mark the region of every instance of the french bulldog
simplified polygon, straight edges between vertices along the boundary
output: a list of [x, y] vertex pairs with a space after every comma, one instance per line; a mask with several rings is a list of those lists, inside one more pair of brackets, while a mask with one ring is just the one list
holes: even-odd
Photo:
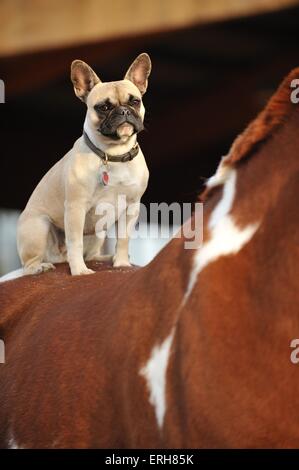
[[[49, 170], [36, 187], [18, 221], [17, 238], [18, 252], [26, 275], [39, 273], [56, 268], [53, 263], [68, 262], [72, 275], [90, 274], [94, 272], [86, 266], [85, 261], [107, 259], [101, 253], [107, 230], [125, 214], [125, 230], [117, 240], [115, 254], [112, 259], [113, 267], [130, 266], [128, 250], [130, 234], [138, 219], [140, 200], [148, 184], [149, 173], [144, 156], [137, 142], [137, 134], [142, 131], [145, 111], [142, 98], [147, 89], [151, 66], [150, 57], [145, 53], [141, 53], [129, 68], [123, 80], [103, 83], [90, 66], [80, 60], [75, 60], [71, 66], [71, 78], [76, 96], [86, 104], [87, 111], [83, 128], [83, 134], [74, 144], [73, 148]], [[98, 209], [100, 203], [115, 208], [107, 219]], [[121, 209], [117, 207], [120, 194], [126, 200]]]

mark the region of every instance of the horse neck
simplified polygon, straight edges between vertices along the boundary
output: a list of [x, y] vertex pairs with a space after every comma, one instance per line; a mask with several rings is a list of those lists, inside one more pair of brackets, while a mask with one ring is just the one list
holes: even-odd
[[[183, 236], [179, 239], [175, 239], [161, 252], [149, 267], [158, 283], [163, 277], [163, 290], [160, 294], [164, 296], [166, 291], [174, 288], [177, 293], [175, 297], [178, 310], [185, 306], [186, 296], [204, 297], [203, 282], [211, 270], [219, 272], [224, 280], [227, 271], [234, 273], [229, 267], [239, 259], [245, 259], [259, 270], [268, 256], [272, 257], [281, 234], [279, 230], [271, 231], [272, 225], [282, 220], [282, 210], [286, 213], [291, 210], [294, 205], [296, 198], [290, 194], [290, 190], [297, 191], [296, 181], [299, 168], [298, 148], [299, 144], [299, 138], [297, 130], [299, 125], [299, 113], [293, 113], [285, 124], [250, 156], [234, 165], [229, 166], [225, 184], [219, 186], [207, 200], [204, 206], [203, 227], [204, 240], [198, 249], [186, 249], [186, 241]], [[236, 253], [226, 252], [225, 227], [219, 224], [219, 243], [222, 247], [216, 259], [211, 258], [210, 262], [204, 265], [194, 280], [194, 288], [190, 289], [190, 281], [192, 277], [196, 261], [212, 236], [210, 227], [213, 220], [218, 218], [221, 223], [221, 205], [226, 204], [229, 197], [233, 198], [225, 215], [230, 215], [236, 225], [241, 231], [256, 224], [258, 228], [256, 235], [249, 245], [260, 247], [261, 262], [256, 267], [256, 261], [249, 259], [252, 254], [245, 242]], [[233, 187], [230, 194], [225, 194], [226, 188], [229, 184]], [[173, 305], [173, 295], [168, 299]], [[263, 239], [259, 232], [265, 233]], [[235, 182], [229, 182], [233, 177]], [[298, 218], [294, 218], [294, 224]], [[212, 285], [216, 286], [213, 280]]]
[[[229, 267], [238, 258], [246, 260], [256, 267], [256, 271], [261, 270], [263, 263], [267, 261], [267, 256], [272, 257], [283, 235], [277, 226], [285, 223], [283, 233], [287, 245], [291, 246], [293, 240], [291, 236], [289, 242], [285, 238], [290, 225], [297, 229], [297, 216], [292, 220], [286, 219], [282, 213], [287, 214], [295, 210], [298, 185], [299, 160], [298, 156], [299, 138], [298, 134], [299, 118], [298, 112], [293, 112], [285, 124], [279, 129], [253, 153], [237, 163], [228, 166], [226, 170], [226, 178], [224, 184], [215, 189], [205, 204], [203, 222], [204, 243], [193, 255], [193, 265], [201, 262], [200, 270], [194, 282], [197, 286], [194, 290], [194, 295], [202, 297], [203, 293], [201, 280], [207, 275], [210, 269], [221, 271], [223, 279]], [[207, 255], [208, 260], [199, 258], [213, 237], [216, 246], [212, 248], [216, 250], [215, 256]], [[260, 263], [250, 257], [254, 255], [252, 247], [260, 247]], [[230, 238], [226, 239], [230, 234], [232, 227], [228, 226], [228, 222], [233, 223], [236, 230], [231, 231], [231, 235], [236, 237], [234, 247]], [[258, 227], [252, 233], [247, 240], [245, 232], [254, 226]], [[246, 238], [240, 241], [242, 235]], [[222, 269], [224, 261], [226, 268]], [[267, 247], [271, 247], [272, 253]]]

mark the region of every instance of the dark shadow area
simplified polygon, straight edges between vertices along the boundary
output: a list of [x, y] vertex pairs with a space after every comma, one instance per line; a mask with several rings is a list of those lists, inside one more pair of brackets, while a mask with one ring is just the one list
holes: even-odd
[[299, 8], [293, 8], [285, 11], [212, 24], [183, 30], [134, 38], [112, 40], [102, 43], [20, 56], [1, 60], [0, 77], [4, 79], [6, 86], [6, 104], [0, 105], [1, 127], [1, 167], [0, 207], [23, 209], [30, 194], [44, 173], [70, 149], [75, 139], [80, 136], [86, 108], [74, 95], [69, 76], [70, 62], [78, 57], [91, 64], [104, 81], [121, 79], [129, 65], [138, 53], [146, 51], [150, 54], [153, 64], [153, 71], [148, 92], [144, 100], [147, 111], [145, 123], [146, 131], [139, 137], [151, 174], [149, 187], [143, 199], [147, 203], [154, 201], [181, 202], [194, 201], [200, 191], [203, 177], [208, 177], [214, 172], [220, 157], [227, 152], [234, 138], [259, 111], [285, 75], [299, 63]]

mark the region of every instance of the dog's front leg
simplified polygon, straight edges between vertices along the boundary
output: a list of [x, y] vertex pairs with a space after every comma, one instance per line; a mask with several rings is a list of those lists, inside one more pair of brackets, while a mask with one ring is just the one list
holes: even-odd
[[88, 268], [85, 264], [83, 257], [83, 235], [86, 213], [84, 205], [82, 204], [66, 202], [65, 205], [65, 233], [67, 250], [68, 260], [72, 276], [73, 275], [91, 274], [95, 272]]
[[140, 207], [140, 203], [131, 203], [125, 212], [121, 215], [117, 223], [117, 237], [116, 252], [113, 258], [113, 266], [116, 267], [127, 266], [131, 266], [129, 259], [129, 241], [130, 235], [138, 219], [139, 215]]

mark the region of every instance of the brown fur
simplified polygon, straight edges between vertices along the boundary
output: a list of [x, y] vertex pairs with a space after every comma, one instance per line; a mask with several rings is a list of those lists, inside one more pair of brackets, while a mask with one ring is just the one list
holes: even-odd
[[[30, 276], [0, 285], [1, 316], [0, 321], [0, 337], [6, 341], [6, 365], [0, 365], [0, 447], [6, 447], [11, 434], [20, 447], [40, 448], [133, 447], [160, 447], [160, 439], [152, 406], [148, 403], [148, 392], [138, 371], [149, 357], [154, 338], [158, 342], [163, 340], [173, 322], [176, 312], [175, 308], [181, 297], [186, 284], [188, 265], [181, 270], [182, 240], [177, 240], [161, 254], [162, 265], [156, 260], [143, 269], [131, 268], [114, 269], [106, 264], [88, 263], [89, 267], [98, 272], [92, 276], [70, 277], [66, 264], [57, 265], [56, 271], [45, 273], [41, 276]], [[168, 274], [171, 270], [176, 293], [168, 283]], [[157, 297], [157, 283], [165, 295], [164, 299]], [[141, 433], [138, 423], [141, 419], [143, 423]], [[177, 268], [173, 269], [172, 262], [176, 262]]]

